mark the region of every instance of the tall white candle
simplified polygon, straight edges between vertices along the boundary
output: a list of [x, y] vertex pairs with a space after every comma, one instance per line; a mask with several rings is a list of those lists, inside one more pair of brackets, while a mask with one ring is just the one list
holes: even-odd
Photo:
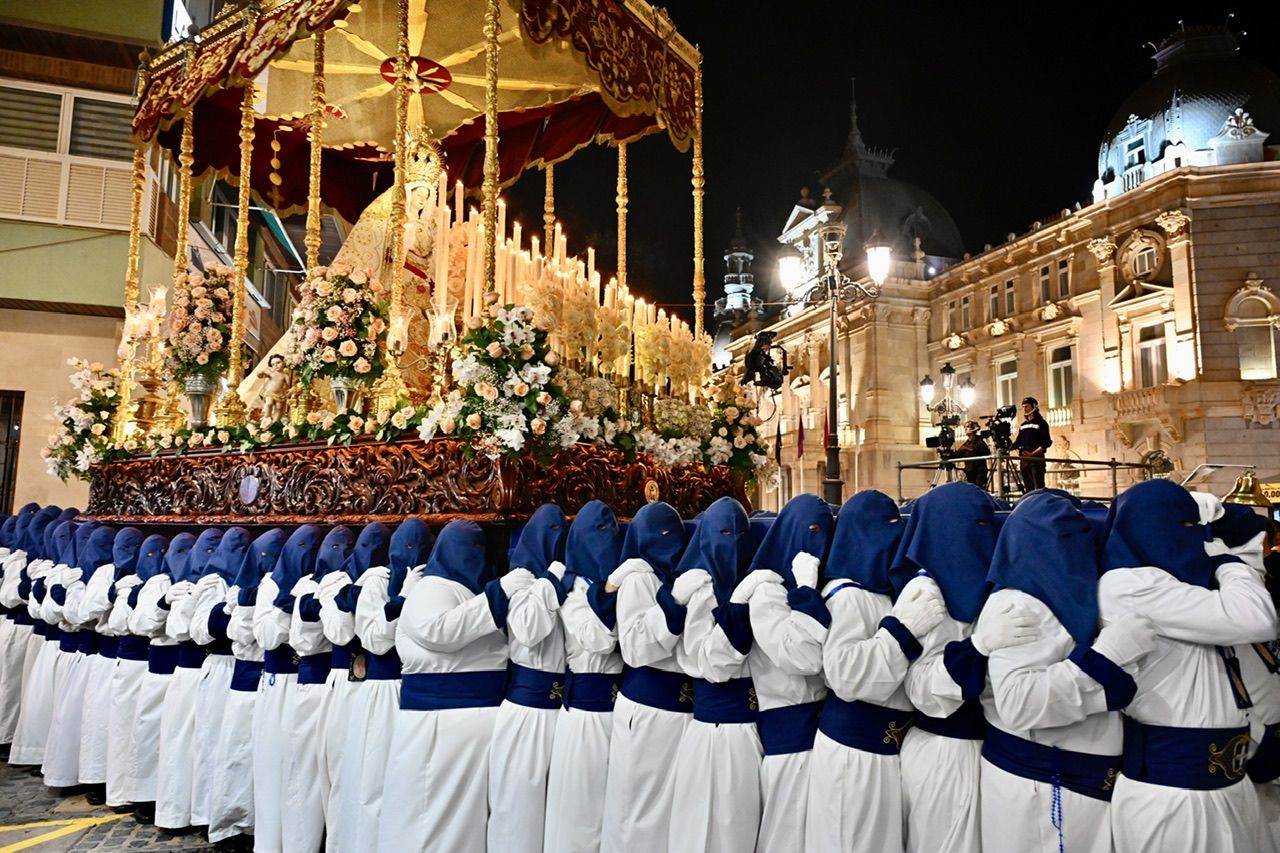
[[497, 201], [497, 213], [496, 232], [498, 239], [498, 243], [502, 243], [506, 235], [506, 208], [505, 201], [500, 197]]
[[454, 200], [454, 223], [462, 223], [465, 212], [464, 201], [464, 189], [462, 181], [458, 180], [455, 185]]
[[521, 250], [522, 240], [522, 227], [520, 221], [514, 221], [512, 227], [512, 241], [517, 251]]

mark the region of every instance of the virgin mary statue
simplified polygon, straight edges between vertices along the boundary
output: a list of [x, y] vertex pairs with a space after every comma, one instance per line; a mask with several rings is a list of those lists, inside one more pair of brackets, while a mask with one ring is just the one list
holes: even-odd
[[[403, 283], [405, 309], [412, 321], [400, 364], [404, 381], [411, 392], [424, 390], [428, 384], [426, 352], [427, 324], [421, 320], [431, 301], [432, 281], [428, 272], [432, 267], [435, 240], [438, 180], [443, 165], [439, 150], [423, 131], [410, 137], [406, 166]], [[381, 194], [363, 211], [330, 264], [371, 271], [389, 290], [395, 269], [393, 204], [394, 190], [394, 186]], [[271, 357], [276, 354], [285, 355], [293, 345], [294, 333], [292, 324], [240, 385], [238, 393], [249, 408], [265, 407]]]

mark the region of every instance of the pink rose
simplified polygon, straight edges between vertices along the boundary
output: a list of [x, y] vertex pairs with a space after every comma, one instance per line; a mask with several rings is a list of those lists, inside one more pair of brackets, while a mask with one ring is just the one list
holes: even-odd
[[467, 415], [466, 422], [467, 427], [474, 430], [480, 428], [482, 421], [481, 415], [477, 413]]
[[327, 342], [335, 340], [338, 336], [338, 333], [336, 329], [332, 327], [324, 327], [320, 332], [321, 338]]
[[371, 369], [371, 365], [365, 358], [361, 357], [354, 364], [354, 368], [357, 373], [362, 374], [368, 373]]
[[356, 344], [350, 340], [344, 340], [339, 346], [338, 351], [340, 355], [349, 358], [356, 355], [357, 351]]
[[337, 359], [337, 354], [333, 347], [325, 347], [322, 351], [321, 356], [321, 360], [326, 363], [334, 363]]
[[516, 397], [525, 397], [529, 392], [530, 388], [528, 384], [523, 382], [519, 382], [514, 386], [513, 391]]
[[483, 319], [479, 316], [472, 316], [467, 318], [466, 323], [467, 328], [471, 330], [477, 330], [483, 326]]
[[487, 346], [486, 350], [490, 357], [495, 358], [502, 357], [504, 349], [501, 343], [494, 341]]
[[558, 355], [554, 352], [548, 352], [544, 359], [544, 363], [549, 366], [554, 367], [558, 365], [559, 359]]
[[445, 416], [439, 422], [439, 428], [442, 433], [447, 435], [453, 433], [456, 428], [456, 423], [453, 418]]
[[363, 270], [358, 269], [353, 271], [349, 277], [351, 282], [357, 285], [364, 285], [368, 280], [368, 274]]
[[545, 433], [547, 424], [545, 420], [541, 418], [534, 418], [530, 424], [531, 430], [534, 435], [542, 435]]

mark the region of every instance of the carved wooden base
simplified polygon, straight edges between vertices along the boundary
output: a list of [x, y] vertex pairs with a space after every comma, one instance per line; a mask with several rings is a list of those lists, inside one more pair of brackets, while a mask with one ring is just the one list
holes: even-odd
[[407, 438], [392, 443], [358, 442], [349, 447], [295, 444], [248, 453], [213, 450], [139, 458], [94, 467], [86, 516], [110, 523], [246, 524], [365, 523], [417, 516], [435, 524], [458, 518], [490, 522], [522, 519], [546, 502], [555, 502], [571, 515], [592, 498], [606, 502], [620, 518], [629, 518], [649, 500], [662, 500], [674, 505], [684, 518], [691, 518], [720, 496], [731, 495], [748, 506], [743, 486], [725, 467], [662, 469], [644, 457], [628, 463], [620, 452], [581, 444], [560, 453], [550, 467], [540, 469], [531, 458], [495, 462], [478, 455], [466, 460], [461, 442], [438, 438], [428, 442]]

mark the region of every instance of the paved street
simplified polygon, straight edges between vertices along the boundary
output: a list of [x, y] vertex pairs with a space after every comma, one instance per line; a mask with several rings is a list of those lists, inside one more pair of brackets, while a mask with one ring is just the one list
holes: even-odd
[[136, 824], [131, 815], [117, 815], [107, 808], [90, 806], [81, 795], [63, 797], [43, 786], [39, 778], [3, 763], [0, 767], [0, 853], [29, 849], [38, 853], [61, 853], [65, 851], [126, 851], [130, 853], [149, 853], [153, 851], [210, 851], [214, 850], [198, 835], [170, 835], [153, 827]]

